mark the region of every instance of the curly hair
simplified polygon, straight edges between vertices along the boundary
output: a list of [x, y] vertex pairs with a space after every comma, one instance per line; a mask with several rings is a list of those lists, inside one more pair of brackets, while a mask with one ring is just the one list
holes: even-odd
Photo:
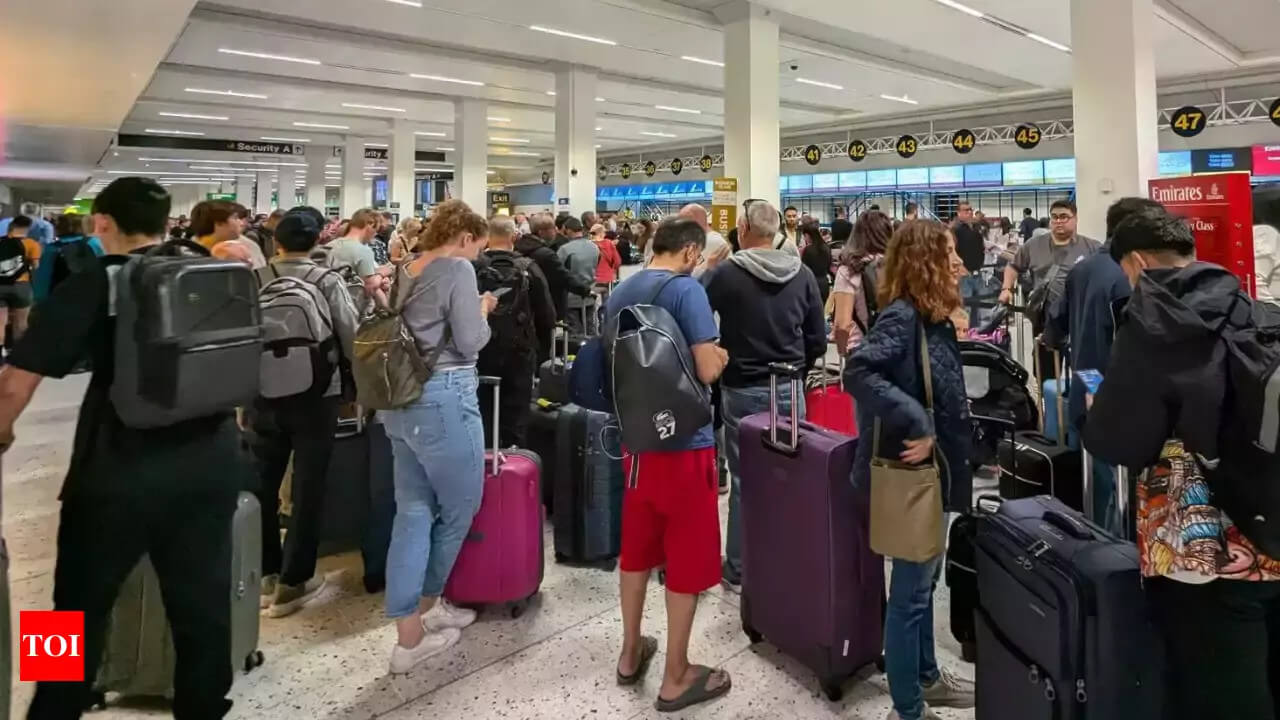
[[918, 219], [905, 221], [893, 235], [889, 244], [883, 268], [883, 279], [879, 286], [877, 302], [882, 309], [899, 298], [909, 301], [920, 314], [932, 322], [942, 322], [961, 302], [955, 280], [950, 268], [950, 242], [945, 226], [935, 221]]
[[893, 232], [892, 222], [886, 214], [877, 210], [863, 212], [854, 226], [851, 240], [845, 243], [840, 256], [840, 263], [849, 267], [852, 272], [859, 273], [873, 257], [885, 253]]
[[488, 234], [488, 223], [484, 217], [474, 212], [466, 203], [459, 199], [451, 199], [439, 205], [428, 222], [419, 235], [418, 249], [426, 251], [438, 249], [450, 243], [461, 233], [470, 233], [478, 239]]

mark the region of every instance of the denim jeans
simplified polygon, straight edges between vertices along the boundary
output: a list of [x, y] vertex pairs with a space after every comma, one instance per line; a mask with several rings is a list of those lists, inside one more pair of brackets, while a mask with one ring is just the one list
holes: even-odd
[[[1094, 456], [1090, 455], [1092, 478], [1092, 496], [1093, 506], [1090, 510], [1091, 520], [1113, 534], [1121, 534], [1127, 521], [1120, 518], [1116, 494], [1115, 468]], [[1067, 437], [1067, 445], [1074, 450], [1080, 450], [1079, 430], [1075, 427], [1069, 426]]]
[[[962, 276], [959, 284], [962, 300], [966, 302], [971, 298], [982, 294], [984, 290], [982, 275], [978, 273]], [[969, 314], [971, 327], [978, 325], [978, 313], [972, 308], [966, 305], [966, 310]]]
[[922, 564], [893, 558], [884, 639], [886, 673], [893, 706], [902, 720], [921, 720], [924, 706], [922, 685], [933, 685], [940, 676], [935, 655], [934, 624], [934, 587], [944, 556], [940, 555]]
[[[739, 430], [742, 420], [748, 416], [769, 410], [769, 385], [740, 388], [722, 386], [721, 410], [724, 423], [725, 447], [731, 481], [724, 573], [726, 578], [734, 582], [741, 582], [742, 575], [741, 478]], [[780, 383], [778, 388], [779, 418], [789, 418], [791, 407], [791, 396], [789, 383]], [[797, 410], [798, 416], [803, 420], [805, 411], [804, 400], [801, 395]]]
[[484, 481], [483, 429], [477, 399], [478, 377], [474, 368], [439, 371], [425, 384], [420, 400], [405, 408], [381, 412], [381, 418], [393, 446], [396, 511], [387, 561], [386, 611], [390, 618], [401, 618], [415, 613], [421, 597], [440, 597], [481, 501]]

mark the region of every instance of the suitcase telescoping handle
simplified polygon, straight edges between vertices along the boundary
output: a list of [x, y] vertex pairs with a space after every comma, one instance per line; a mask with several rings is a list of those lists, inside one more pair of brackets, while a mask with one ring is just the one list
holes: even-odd
[[[771, 363], [768, 367], [770, 374], [769, 425], [769, 441], [772, 446], [792, 453], [798, 448], [799, 424], [798, 410], [801, 394], [801, 383], [804, 369], [800, 363]], [[791, 395], [790, 412], [790, 444], [780, 444], [778, 440], [778, 379], [780, 375], [787, 378]]]
[[554, 362], [557, 358], [556, 349], [556, 334], [559, 329], [560, 333], [562, 341], [563, 353], [560, 357], [566, 364], [569, 353], [569, 336], [567, 324], [561, 321], [556, 323], [552, 328], [551, 343], [551, 358], [554, 368]]
[[500, 386], [501, 378], [496, 376], [479, 376], [479, 382], [483, 385], [491, 385], [493, 389], [493, 409], [492, 432], [493, 444], [492, 473], [495, 477], [499, 474], [500, 458], [499, 420], [500, 404]]
[[[1113, 474], [1116, 505], [1116, 514], [1120, 522], [1115, 533], [1122, 539], [1129, 539], [1130, 496], [1130, 478], [1129, 469], [1124, 466], [1114, 466], [1112, 470]], [[1094, 518], [1094, 496], [1097, 489], [1095, 476], [1093, 470], [1093, 458], [1081, 442], [1081, 453], [1084, 513], [1091, 520], [1109, 529], [1108, 518]]]

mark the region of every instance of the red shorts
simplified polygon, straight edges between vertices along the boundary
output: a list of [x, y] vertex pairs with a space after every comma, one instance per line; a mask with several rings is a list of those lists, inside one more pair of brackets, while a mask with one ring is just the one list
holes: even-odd
[[[648, 571], [666, 564], [666, 589], [683, 594], [698, 594], [718, 584], [721, 576], [720, 531], [718, 508], [718, 479], [715, 447], [673, 452], [654, 452], [626, 456], [623, 462], [627, 486], [623, 502], [619, 567], [624, 572]], [[638, 457], [638, 475], [632, 488], [631, 467]]]

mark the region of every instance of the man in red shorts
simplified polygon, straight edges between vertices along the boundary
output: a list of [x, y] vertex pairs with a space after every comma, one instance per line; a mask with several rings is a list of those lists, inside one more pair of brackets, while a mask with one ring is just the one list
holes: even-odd
[[[657, 639], [641, 635], [641, 620], [650, 571], [665, 565], [668, 627], [665, 672], [655, 707], [666, 713], [718, 697], [730, 689], [728, 673], [688, 662], [688, 649], [698, 594], [718, 584], [721, 576], [716, 451], [713, 429], [709, 422], [676, 451], [641, 453], [624, 459], [624, 473], [631, 478], [632, 463], [639, 463], [634, 483], [629, 485], [624, 496], [620, 564], [620, 590], [625, 639], [617, 670], [619, 685], [638, 683], [657, 649]], [[708, 385], [717, 379], [727, 363], [727, 353], [717, 345], [719, 333], [707, 296], [701, 285], [689, 275], [701, 262], [707, 234], [697, 223], [687, 219], [672, 219], [661, 224], [653, 240], [654, 258], [648, 267], [617, 286], [608, 300], [608, 317], [633, 304], [653, 304], [664, 308], [674, 317], [691, 349], [699, 379]]]

